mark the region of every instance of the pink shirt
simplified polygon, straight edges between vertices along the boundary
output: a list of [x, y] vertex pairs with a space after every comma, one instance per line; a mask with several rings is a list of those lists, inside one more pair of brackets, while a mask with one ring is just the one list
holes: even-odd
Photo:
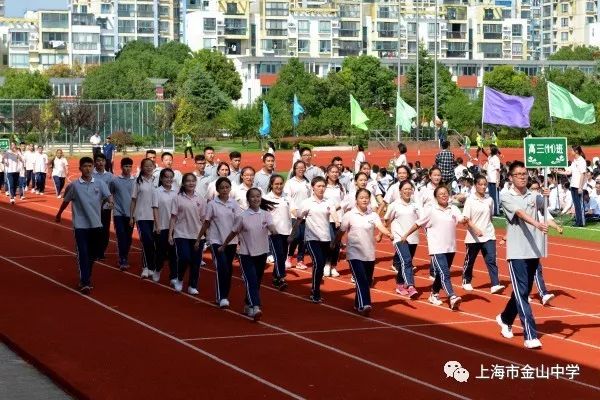
[[[225, 203], [217, 197], [213, 200], [209, 202], [206, 209], [205, 220], [210, 221], [210, 225], [208, 229], [207, 238], [210, 244], [223, 244], [228, 236], [233, 230], [235, 223], [236, 217], [242, 213], [242, 210], [234, 199], [230, 197]], [[238, 240], [236, 236], [229, 244], [237, 244]]]
[[[412, 199], [409, 203], [405, 203], [403, 199], [400, 198], [389, 205], [385, 215], [385, 220], [391, 220], [391, 230], [394, 236], [394, 241], [398, 242], [404, 234], [408, 232], [411, 227], [417, 222], [421, 213], [417, 204]], [[407, 237], [407, 243], [412, 244], [419, 244], [419, 232], [415, 231], [414, 233]]]
[[347, 233], [346, 259], [350, 260], [375, 261], [375, 243], [374, 230], [376, 226], [381, 225], [380, 219], [376, 213], [370, 210], [364, 213], [357, 208], [354, 208], [344, 215], [341, 225], [340, 230]]
[[269, 212], [262, 210], [255, 211], [250, 208], [246, 210], [237, 218], [233, 231], [238, 232], [238, 236], [240, 240], [240, 245], [239, 254], [252, 256], [256, 256], [268, 253], [269, 249], [268, 234], [269, 236], [269, 226], [273, 225], [272, 215]]
[[135, 182], [133, 188], [132, 199], [136, 199], [136, 205], [133, 217], [137, 220], [153, 220], [152, 203], [152, 194], [154, 190], [154, 180], [153, 176], [148, 179], [142, 177], [140, 183]]
[[153, 190], [152, 204], [152, 208], [157, 208], [159, 216], [158, 221], [158, 229], [162, 230], [169, 229], [170, 224], [172, 204], [174, 200], [177, 195], [177, 191], [173, 189], [173, 187], [169, 190], [162, 186], [161, 186]]
[[486, 195], [484, 198], [480, 198], [477, 194], [472, 194], [466, 199], [463, 211], [463, 216], [471, 221], [477, 228], [481, 230], [484, 235], [479, 237], [471, 233], [469, 227], [466, 232], [465, 243], [483, 243], [491, 240], [495, 240], [495, 230], [492, 222], [493, 208], [494, 206], [492, 198]]
[[265, 199], [273, 202], [278, 204], [271, 211], [271, 215], [273, 220], [273, 224], [277, 233], [281, 235], [290, 235], [292, 230], [292, 225], [290, 215], [290, 203], [288, 199], [285, 195], [281, 197], [277, 197], [273, 192], [269, 192], [267, 195], [263, 196]]
[[174, 197], [172, 204], [171, 213], [176, 219], [173, 234], [173, 238], [196, 239], [201, 229], [207, 207], [206, 200], [195, 194], [191, 196], [184, 193], [181, 193]]
[[301, 215], [305, 217], [305, 241], [324, 241], [328, 242], [332, 240], [330, 229], [329, 221], [331, 214], [335, 212], [335, 206], [324, 198], [319, 200], [314, 196], [311, 197], [303, 201], [298, 212]]
[[456, 252], [456, 225], [464, 219], [459, 209], [453, 205], [443, 208], [436, 202], [429, 207], [425, 208], [422, 216], [416, 221], [417, 225], [426, 228], [426, 232], [428, 245], [429, 255], [452, 253]]

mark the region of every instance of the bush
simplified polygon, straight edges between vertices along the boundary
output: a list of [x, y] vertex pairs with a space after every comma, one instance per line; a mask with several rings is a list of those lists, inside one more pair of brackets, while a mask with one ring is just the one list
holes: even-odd
[[279, 142], [281, 149], [293, 149], [294, 144], [298, 143], [302, 147], [307, 147], [311, 148], [321, 146], [335, 146], [337, 142], [336, 138], [329, 136], [314, 137], [312, 136], [309, 137], [305, 136], [300, 136], [296, 137], [289, 137], [281, 138]]
[[117, 148], [117, 151], [121, 151], [125, 152], [127, 146], [133, 145], [134, 141], [132, 135], [126, 132], [127, 131], [116, 131], [111, 134], [111, 140]]
[[41, 136], [39, 133], [33, 132], [29, 132], [24, 138], [25, 143], [40, 144], [45, 145], [45, 143], [41, 143]]
[[[523, 140], [521, 139], [498, 139], [498, 146], [501, 148], [516, 148], [523, 147]], [[473, 147], [474, 140], [471, 141], [472, 145], [471, 146]]]
[[132, 145], [136, 147], [137, 150], [139, 150], [139, 148], [144, 146], [145, 142], [145, 137], [141, 135], [137, 134], [133, 134], [132, 137], [132, 141], [133, 141]]

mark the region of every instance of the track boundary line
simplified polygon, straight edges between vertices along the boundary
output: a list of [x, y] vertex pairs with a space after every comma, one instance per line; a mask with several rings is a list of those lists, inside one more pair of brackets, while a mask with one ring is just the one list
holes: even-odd
[[233, 364], [207, 351], [192, 345], [176, 337], [132, 316], [116, 309], [92, 297], [81, 294], [80, 292], [60, 282], [28, 267], [16, 261], [12, 260], [0, 255], [0, 258], [14, 265], [64, 289], [79, 296], [84, 299], [93, 303], [98, 306], [153, 332], [167, 338], [196, 352], [201, 354], [210, 359], [250, 378], [255, 380], [260, 383], [292, 398], [300, 400], [305, 398], [292, 392], [259, 376]]
[[[323, 303], [321, 306], [347, 314], [357, 318], [362, 318], [431, 340], [477, 354], [504, 362], [524, 366], [524, 364], [479, 350], [471, 348], [433, 336], [382, 321], [377, 319], [364, 317], [357, 314], [341, 308]], [[74, 254], [71, 250], [64, 249], [50, 243], [23, 234], [6, 227], [0, 226], [0, 228], [59, 249]], [[287, 292], [282, 292], [263, 284], [261, 287], [308, 302], [307, 298]], [[566, 381], [585, 387], [600, 391], [600, 387], [595, 386], [584, 382], [560, 378]], [[322, 343], [291, 333], [291, 334], [299, 339], [309, 341], [319, 346], [324, 347]], [[279, 331], [286, 331], [285, 329], [261, 321], [258, 323]], [[197, 301], [216, 307], [215, 305], [209, 302], [190, 295], [183, 294]], [[478, 318], [491, 320], [486, 317], [460, 311], [460, 313], [473, 316]], [[423, 385], [430, 385], [417, 379], [407, 376], [408, 379]], [[117, 268], [101, 262], [96, 263], [102, 265], [117, 272]], [[399, 297], [382, 290], [374, 289], [379, 292], [387, 294], [395, 297]], [[138, 276], [126, 270], [125, 274], [137, 278]], [[329, 278], [347, 284], [351, 283], [335, 278]], [[556, 337], [559, 340], [563, 340], [579, 343], [573, 340]], [[338, 349], [331, 347], [332, 351], [337, 352], [346, 353]], [[169, 290], [173, 290], [166, 285], [159, 283], [159, 285]], [[230, 310], [226, 310], [245, 319], [246, 318]], [[436, 390], [445, 390], [432, 385], [430, 386]], [[204, 268], [206, 270], [215, 273], [212, 269]], [[584, 345], [595, 348], [597, 347], [589, 344]], [[235, 280], [241, 280], [241, 278], [234, 276]], [[394, 374], [400, 374], [396, 371], [390, 370]], [[365, 359], [364, 362], [373, 363]], [[553, 337], [555, 337], [551, 334], [544, 334]], [[352, 357], [358, 357], [348, 353]], [[299, 271], [301, 272], [310, 273], [306, 271]], [[573, 310], [564, 310], [571, 312]], [[372, 363], [376, 366], [379, 364]], [[461, 398], [463, 397], [457, 394]]]

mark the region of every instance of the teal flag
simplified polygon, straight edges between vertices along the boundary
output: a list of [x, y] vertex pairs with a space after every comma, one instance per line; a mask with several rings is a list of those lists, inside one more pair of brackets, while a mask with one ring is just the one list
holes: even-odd
[[549, 104], [550, 116], [565, 119], [569, 119], [577, 122], [581, 124], [591, 124], [595, 122], [595, 110], [593, 104], [589, 104], [584, 102], [572, 94], [564, 88], [551, 82], [547, 82], [548, 98]]
[[397, 93], [396, 110], [396, 126], [400, 126], [402, 131], [410, 132], [412, 119], [417, 116], [416, 110], [405, 102], [401, 97], [399, 93]]
[[293, 110], [293, 127], [297, 127], [299, 123], [300, 115], [304, 113], [304, 109], [300, 103], [299, 103], [296, 95], [294, 95]]
[[259, 128], [259, 133], [261, 137], [265, 137], [269, 135], [270, 134], [271, 124], [270, 114], [267, 105], [265, 101], [263, 101], [263, 123], [260, 129]]

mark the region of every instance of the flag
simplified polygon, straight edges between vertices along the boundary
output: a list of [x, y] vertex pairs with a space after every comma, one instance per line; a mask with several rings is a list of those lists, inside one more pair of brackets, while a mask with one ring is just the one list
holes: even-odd
[[489, 87], [484, 87], [483, 104], [483, 114], [482, 118], [484, 123], [521, 128], [526, 128], [530, 127], [530, 112], [534, 101], [534, 97], [525, 97], [509, 95]]
[[358, 103], [352, 95], [350, 95], [351, 120], [351, 125], [353, 125], [360, 129], [364, 130], [368, 130], [366, 123], [369, 119], [363, 112], [360, 107]]
[[297, 127], [299, 123], [299, 119], [300, 115], [304, 113], [304, 109], [300, 103], [299, 103], [296, 95], [294, 95], [293, 110], [293, 127]]
[[569, 119], [577, 122], [581, 124], [591, 124], [595, 122], [595, 112], [593, 104], [587, 104], [572, 94], [564, 88], [551, 82], [547, 82], [548, 98], [549, 104], [550, 116], [565, 119]]
[[259, 133], [261, 137], [265, 137], [269, 135], [270, 133], [271, 125], [270, 114], [267, 106], [265, 101], [263, 101], [263, 123], [260, 129], [259, 128]]
[[402, 131], [411, 132], [411, 120], [417, 116], [416, 110], [405, 102], [401, 97], [399, 93], [397, 93], [396, 110], [396, 126], [400, 126]]

